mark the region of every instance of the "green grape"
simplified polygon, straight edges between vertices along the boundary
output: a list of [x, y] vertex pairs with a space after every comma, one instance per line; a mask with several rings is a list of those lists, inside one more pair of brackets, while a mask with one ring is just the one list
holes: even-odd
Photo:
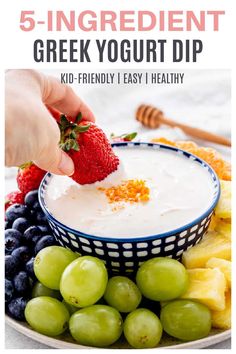
[[157, 301], [166, 301], [174, 299], [182, 295], [186, 291], [188, 284], [188, 276], [187, 272], [185, 268], [181, 263], [176, 260], [169, 258], [160, 257], [158, 258], [154, 258], [144, 262], [138, 270], [136, 277], [136, 281], [139, 288], [142, 294], [149, 299]]
[[41, 250], [37, 255], [34, 261], [34, 271], [37, 278], [42, 284], [51, 289], [59, 290], [60, 286], [60, 279], [62, 274], [64, 270], [67, 266], [69, 264], [77, 258], [76, 254], [70, 250], [63, 247], [57, 246], [50, 246]]
[[32, 298], [33, 298], [41, 296], [47, 296], [55, 298], [59, 300], [61, 300], [62, 297], [59, 291], [51, 289], [48, 288], [41, 283], [40, 282], [36, 282], [32, 290]]
[[56, 336], [64, 332], [68, 327], [69, 320], [70, 316], [68, 311], [64, 305], [57, 299], [45, 296], [41, 296], [30, 300], [27, 304], [25, 310], [25, 316], [26, 320], [33, 329], [40, 333], [50, 336]]
[[196, 340], [205, 337], [209, 334], [211, 327], [211, 314], [209, 309], [204, 305], [187, 300], [176, 300], [162, 307], [160, 318], [165, 332], [174, 337], [185, 341]]
[[81, 309], [74, 313], [70, 319], [69, 323], [69, 327], [72, 337], [81, 344], [89, 346], [102, 347], [108, 346], [112, 344], [118, 340], [121, 335], [123, 326], [123, 322], [121, 316], [117, 310], [109, 306], [105, 305], [94, 305]]
[[152, 348], [156, 346], [159, 342], [162, 336], [162, 326], [160, 321], [156, 314], [149, 310], [144, 308], [140, 308], [128, 314], [124, 322], [124, 334], [129, 344], [133, 347], [137, 349], [148, 348]]
[[63, 301], [62, 302], [69, 312], [70, 314], [71, 315], [77, 311], [78, 311], [78, 308], [70, 304], [68, 304], [63, 298]]
[[84, 256], [78, 258], [68, 265], [64, 271], [61, 278], [60, 289], [61, 293], [63, 297], [66, 302], [77, 307], [84, 307], [92, 305], [98, 301], [103, 295], [105, 291], [108, 279], [107, 271], [105, 266], [102, 261], [95, 257], [88, 256]]
[[121, 312], [126, 313], [130, 312], [136, 309], [140, 303], [142, 296], [138, 288], [134, 282], [128, 278], [124, 276], [115, 276], [110, 278], [108, 282], [104, 297], [107, 303]]

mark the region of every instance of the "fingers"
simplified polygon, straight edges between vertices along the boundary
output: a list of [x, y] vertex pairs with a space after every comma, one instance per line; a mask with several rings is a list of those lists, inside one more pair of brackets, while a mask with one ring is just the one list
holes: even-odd
[[95, 117], [90, 109], [75, 93], [70, 86], [65, 85], [60, 83], [60, 81], [55, 78], [51, 76], [46, 76], [42, 75], [41, 80], [42, 97], [43, 101], [46, 105], [52, 106], [61, 112], [73, 118], [77, 116], [80, 111], [84, 119], [92, 121], [95, 121]]
[[60, 140], [60, 131], [58, 125], [39, 98], [30, 92], [24, 93], [26, 91], [14, 92], [13, 99], [9, 97], [9, 90], [6, 93], [6, 122], [5, 126], [6, 130], [6, 166], [17, 166], [30, 161], [34, 161], [40, 168], [53, 173], [62, 175], [72, 175], [74, 170], [74, 164], [70, 157], [60, 149], [58, 145]]
[[87, 120], [94, 120], [94, 116], [90, 110], [78, 97], [69, 86], [63, 85], [56, 79], [52, 77], [47, 77], [37, 71], [23, 70], [18, 70], [7, 73], [6, 88], [6, 95], [5, 112], [6, 122], [5, 126], [6, 130], [6, 164], [9, 166], [16, 166], [31, 160], [35, 162], [39, 167], [49, 172], [61, 175], [72, 175], [74, 171], [74, 164], [71, 158], [59, 148], [60, 132], [57, 123], [44, 105], [47, 104], [66, 114], [71, 117], [75, 117], [80, 111]]
[[72, 159], [63, 151], [57, 146], [53, 146], [51, 151], [48, 151], [48, 149], [45, 149], [45, 152], [41, 154], [39, 158], [33, 162], [35, 163], [35, 164], [42, 169], [58, 175], [66, 175], [71, 176], [74, 172], [74, 165]]
[[45, 106], [41, 102], [41, 110], [38, 119], [40, 119], [40, 123], [39, 130], [37, 136], [39, 136], [37, 150], [34, 160], [35, 164], [41, 168], [52, 173], [62, 175], [66, 175], [71, 176], [74, 171], [74, 164], [71, 158], [63, 151], [59, 148], [60, 132], [57, 124], [48, 111]]

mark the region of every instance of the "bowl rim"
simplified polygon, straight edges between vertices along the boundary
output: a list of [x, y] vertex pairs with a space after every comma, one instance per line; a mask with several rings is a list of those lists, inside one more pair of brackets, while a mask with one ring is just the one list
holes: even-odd
[[125, 147], [129, 146], [138, 147], [148, 147], [159, 146], [159, 148], [169, 150], [176, 152], [182, 152], [183, 155], [188, 158], [192, 158], [192, 161], [200, 163], [204, 167], [206, 167], [211, 175], [213, 183], [213, 178], [217, 186], [217, 193], [213, 200], [212, 204], [208, 208], [203, 214], [196, 218], [192, 221], [177, 228], [166, 232], [153, 235], [141, 236], [142, 237], [136, 236], [131, 238], [127, 237], [118, 238], [116, 237], [102, 236], [87, 234], [78, 230], [72, 228], [64, 224], [55, 218], [48, 209], [46, 205], [44, 197], [42, 195], [43, 186], [45, 182], [45, 180], [54, 175], [49, 172], [45, 175], [40, 184], [39, 189], [39, 202], [41, 207], [49, 221], [52, 221], [60, 227], [68, 232], [73, 234], [79, 237], [82, 237], [97, 241], [122, 243], [143, 242], [151, 240], [155, 240], [165, 238], [169, 236], [173, 236], [181, 233], [193, 227], [208, 216], [214, 209], [219, 199], [221, 190], [220, 186], [220, 182], [218, 177], [216, 173], [210, 165], [206, 162], [197, 156], [182, 149], [164, 144], [160, 143], [155, 143], [143, 142], [119, 142], [111, 143], [112, 147]]

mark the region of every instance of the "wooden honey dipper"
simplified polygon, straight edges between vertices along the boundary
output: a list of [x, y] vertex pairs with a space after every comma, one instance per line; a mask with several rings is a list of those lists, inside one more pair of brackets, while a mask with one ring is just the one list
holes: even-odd
[[208, 141], [219, 144], [227, 146], [231, 146], [231, 141], [223, 137], [198, 128], [176, 122], [164, 116], [163, 112], [157, 108], [149, 105], [140, 105], [137, 110], [136, 115], [136, 119], [140, 122], [145, 126], [153, 129], [157, 128], [162, 124], [172, 127], [176, 127], [180, 128], [187, 134], [193, 137]]

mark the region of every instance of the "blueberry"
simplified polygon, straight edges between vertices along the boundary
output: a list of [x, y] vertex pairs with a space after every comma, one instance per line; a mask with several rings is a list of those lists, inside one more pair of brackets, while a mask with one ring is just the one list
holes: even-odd
[[46, 235], [42, 237], [37, 243], [35, 247], [35, 254], [36, 254], [42, 249], [46, 247], [51, 246], [57, 244], [56, 240], [55, 240], [54, 236], [50, 235]]
[[51, 233], [52, 231], [49, 226], [50, 225], [45, 224], [43, 225], [37, 225], [37, 226], [40, 230], [42, 234], [43, 235], [47, 235]]
[[31, 224], [30, 221], [23, 217], [21, 217], [17, 219], [13, 222], [12, 227], [12, 228], [17, 230], [23, 233]]
[[25, 318], [24, 313], [27, 302], [27, 300], [23, 297], [19, 297], [10, 301], [10, 302], [8, 305], [8, 314], [13, 318], [17, 320], [23, 321]]
[[38, 190], [35, 190], [28, 192], [25, 197], [24, 201], [27, 206], [31, 208], [32, 208], [32, 207], [36, 201], [37, 203], [38, 201]]
[[38, 211], [39, 210], [31, 209], [30, 212], [30, 219], [31, 219], [33, 224], [36, 222], [34, 221], [36, 217], [36, 215]]
[[30, 291], [32, 289], [34, 285], [36, 280], [37, 280], [35, 276], [31, 277], [29, 277]]
[[28, 246], [22, 246], [18, 248], [17, 248], [12, 252], [12, 256], [19, 262], [19, 264], [23, 265], [32, 257], [30, 249]]
[[18, 204], [13, 204], [7, 209], [6, 214], [6, 218], [8, 221], [13, 223], [17, 218], [21, 217], [25, 217], [29, 216], [29, 210], [27, 206], [26, 205]]
[[47, 219], [45, 215], [42, 211], [37, 211], [34, 216], [34, 219], [37, 224], [47, 224]]
[[9, 220], [5, 220], [5, 230], [10, 229], [12, 224]]
[[[40, 217], [42, 213], [42, 209], [39, 203], [40, 202], [35, 202], [31, 208], [30, 212], [30, 216], [33, 221], [34, 219], [34, 223], [37, 223], [37, 221]], [[40, 213], [40, 216], [36, 215], [39, 213]]]
[[26, 242], [30, 244], [34, 244], [35, 245], [42, 236], [43, 235], [39, 227], [35, 226], [30, 226], [30, 227], [26, 229], [23, 236]]
[[11, 281], [7, 279], [5, 279], [5, 302], [9, 302], [13, 298], [14, 292], [14, 287], [12, 281]]
[[10, 235], [6, 237], [5, 238], [5, 253], [7, 254], [11, 254], [13, 250], [19, 247], [20, 247], [21, 243], [21, 242], [18, 237], [17, 239], [15, 236]]
[[21, 232], [15, 229], [11, 228], [6, 230], [5, 231], [5, 238], [9, 237], [7, 236], [12, 236], [18, 239], [19, 239], [20, 242], [22, 242], [23, 238], [23, 236]]
[[19, 264], [17, 260], [12, 255], [9, 255], [5, 256], [5, 277], [8, 279], [10, 279], [18, 272], [19, 268]]
[[42, 209], [39, 202], [37, 201], [33, 204], [32, 209], [38, 211], [42, 211]]
[[36, 258], [32, 257], [25, 265], [25, 270], [29, 276], [33, 279], [35, 279], [34, 266], [34, 259]]
[[31, 284], [27, 273], [24, 271], [20, 271], [18, 274], [17, 273], [13, 279], [13, 281], [14, 287], [17, 293], [22, 295], [27, 294], [28, 294], [31, 288]]

